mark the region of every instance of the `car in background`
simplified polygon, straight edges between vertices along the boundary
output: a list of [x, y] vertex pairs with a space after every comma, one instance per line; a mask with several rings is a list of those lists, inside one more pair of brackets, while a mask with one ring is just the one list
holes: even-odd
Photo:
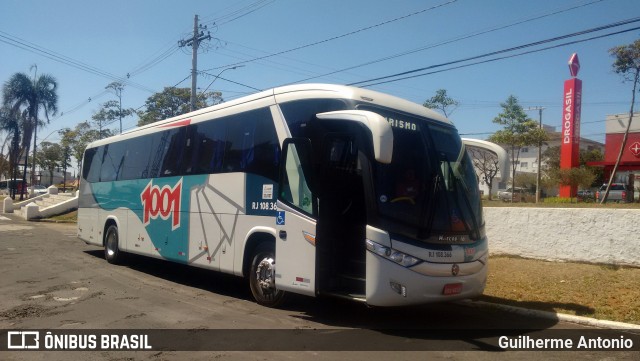
[[[628, 203], [633, 201], [633, 192], [629, 191], [624, 183], [612, 183], [607, 200], [607, 202], [614, 202], [618, 203], [622, 202], [624, 203]], [[600, 188], [596, 194], [596, 198], [598, 202], [601, 202], [603, 198], [607, 188], [607, 184], [603, 184]]]
[[33, 189], [33, 193], [36, 195], [47, 194], [48, 192], [48, 188], [44, 186], [40, 185], [34, 185], [36, 186], [28, 187], [28, 194], [31, 194]]
[[15, 181], [11, 180], [4, 180], [0, 181], [0, 195], [9, 195], [12, 189], [16, 192], [14, 193], [20, 194], [20, 192], [25, 184], [25, 182], [20, 180]]
[[595, 201], [596, 197], [595, 198], [595, 194], [593, 191], [586, 189], [588, 190], [578, 190], [577, 195], [577, 197], [578, 201], [589, 202]]
[[524, 202], [532, 200], [533, 193], [527, 188], [517, 187], [516, 186], [514, 190], [510, 187], [503, 191], [498, 192], [498, 198], [504, 202]]

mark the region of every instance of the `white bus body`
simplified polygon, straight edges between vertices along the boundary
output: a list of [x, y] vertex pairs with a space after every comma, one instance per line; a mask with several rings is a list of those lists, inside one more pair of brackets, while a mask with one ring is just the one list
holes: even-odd
[[90, 144], [84, 154], [78, 216], [78, 236], [87, 243], [105, 247], [105, 256], [109, 262], [119, 262], [123, 252], [149, 256], [246, 277], [258, 304], [278, 306], [286, 291], [314, 296], [324, 294], [345, 297], [377, 306], [409, 305], [474, 297], [482, 294], [486, 282], [488, 250], [477, 181], [463, 143], [450, 121], [440, 115], [417, 104], [369, 90], [337, 85], [311, 84], [277, 88], [159, 122]]

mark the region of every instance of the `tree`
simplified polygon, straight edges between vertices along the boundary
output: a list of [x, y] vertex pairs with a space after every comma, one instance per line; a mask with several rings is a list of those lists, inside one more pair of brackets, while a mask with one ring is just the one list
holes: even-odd
[[98, 125], [99, 133], [102, 134], [103, 132], [103, 127], [106, 127], [112, 124], [121, 119], [135, 114], [135, 109], [129, 108], [122, 109], [118, 101], [114, 100], [110, 100], [102, 104], [102, 106], [100, 110], [91, 117]]
[[56, 143], [46, 142], [42, 142], [40, 151], [36, 154], [36, 160], [39, 166], [43, 169], [49, 172], [49, 178], [53, 183], [53, 176], [55, 169], [63, 166], [64, 158], [64, 154], [63, 149], [60, 145]]
[[113, 90], [115, 94], [119, 99], [117, 103], [117, 119], [119, 119], [119, 130], [122, 134], [122, 118], [130, 115], [135, 113], [135, 110], [131, 108], [127, 109], [127, 115], [123, 114], [122, 103], [122, 92], [124, 89], [124, 84], [116, 81], [111, 83], [104, 88]]
[[[3, 105], [11, 109], [12, 116], [16, 117], [20, 117], [21, 121], [22, 138], [21, 145], [27, 155], [29, 151], [31, 142], [37, 132], [37, 126], [42, 126], [49, 122], [49, 115], [56, 115], [58, 108], [57, 81], [51, 75], [45, 74], [39, 76], [35, 75], [33, 80], [27, 75], [23, 73], [16, 73], [4, 84], [3, 91]], [[41, 109], [44, 111], [46, 123], [38, 117]], [[32, 178], [35, 173], [35, 161], [32, 168]], [[26, 166], [22, 177], [26, 178]], [[34, 156], [35, 158], [36, 146], [34, 142]], [[20, 198], [23, 199], [22, 193]]]
[[[20, 133], [17, 119], [10, 114], [10, 110], [6, 108], [0, 108], [0, 131], [6, 131], [7, 135], [0, 149], [0, 155], [2, 158], [0, 166], [0, 175], [5, 175], [8, 179], [15, 164], [14, 155], [15, 151], [11, 145], [19, 143]], [[7, 157], [4, 156], [4, 150], [6, 146], [8, 148]], [[16, 139], [17, 136], [17, 143]]]
[[63, 192], [66, 192], [67, 178], [67, 169], [71, 164], [71, 152], [75, 135], [74, 131], [68, 128], [63, 129], [58, 131], [58, 133], [61, 137], [60, 145], [62, 149], [63, 155], [63, 159], [62, 163], [63, 169]]
[[547, 135], [545, 131], [539, 127], [538, 122], [528, 118], [522, 107], [519, 105], [517, 97], [510, 95], [505, 102], [500, 104], [503, 110], [497, 117], [493, 119], [493, 123], [503, 125], [503, 129], [496, 132], [489, 137], [489, 141], [507, 146], [510, 151], [512, 172], [512, 187], [515, 188], [516, 184], [516, 171], [518, 164], [521, 147], [537, 145], [547, 140]]
[[[10, 109], [6, 107], [2, 107], [0, 110], [0, 130], [3, 130], [7, 132], [7, 138], [5, 139], [5, 143], [9, 140], [8, 149], [8, 162], [6, 172], [7, 178], [11, 178], [15, 181], [17, 179], [18, 163], [20, 156], [20, 142], [21, 136], [20, 123], [20, 119], [13, 114]], [[13, 189], [11, 189], [10, 194], [12, 198], [15, 198], [15, 194]], [[4, 143], [2, 148], [4, 150]]]
[[609, 53], [615, 58], [613, 65], [612, 65], [615, 72], [623, 76], [623, 81], [633, 81], [632, 96], [627, 127], [622, 140], [618, 156], [606, 188], [601, 204], [606, 202], [610, 189], [614, 179], [626, 145], [634, 111], [635, 96], [638, 84], [640, 80], [640, 39], [629, 45], [619, 46], [609, 49]]
[[[542, 155], [542, 160], [544, 164], [542, 171], [545, 179], [545, 183], [550, 186], [555, 186], [559, 184], [565, 185], [578, 186], [585, 188], [595, 187], [601, 185], [604, 181], [603, 170], [599, 167], [591, 167], [587, 166], [587, 162], [600, 161], [604, 159], [603, 153], [598, 149], [587, 150], [585, 149], [580, 149], [579, 158], [579, 162], [580, 168], [585, 168], [573, 173], [562, 172], [560, 168], [560, 146], [554, 146], [546, 149]], [[579, 177], [581, 174], [585, 176], [584, 181], [578, 180], [569, 182], [570, 177]], [[589, 182], [586, 180], [592, 180]]]
[[442, 112], [445, 117], [447, 117], [459, 106], [459, 102], [448, 96], [446, 89], [440, 89], [436, 91], [436, 95], [425, 101], [422, 105], [428, 108], [438, 110]]
[[534, 173], [525, 172], [521, 172], [516, 175], [516, 183], [520, 185], [520, 187], [526, 188], [527, 190], [532, 192], [534, 194], [537, 189], [537, 185], [536, 187], [537, 179], [537, 175]]
[[[190, 111], [190, 103], [191, 92], [190, 88], [184, 88], [166, 87], [162, 92], [156, 93], [147, 99], [145, 103], [146, 110], [138, 112], [139, 119], [138, 126], [141, 126], [180, 115]], [[211, 105], [219, 104], [224, 101], [220, 92], [207, 92], [197, 97], [196, 107], [199, 109]]]
[[604, 155], [601, 150], [596, 148], [597, 149], [585, 150], [580, 149], [579, 158], [579, 164], [589, 170], [594, 176], [592, 183], [587, 185], [578, 184], [584, 188], [595, 187], [599, 187], [605, 182], [604, 177], [604, 169], [601, 167], [591, 167], [587, 166], [587, 162], [595, 162], [604, 160]]
[[587, 188], [591, 186], [596, 178], [596, 176], [593, 171], [584, 166], [579, 166], [581, 167], [566, 169], [559, 169], [557, 175], [559, 184], [574, 187], [578, 186], [582, 188]]
[[61, 142], [63, 146], [68, 146], [70, 155], [76, 159], [77, 169], [80, 170], [82, 165], [82, 160], [84, 152], [88, 144], [92, 142], [100, 139], [104, 136], [112, 136], [111, 132], [108, 130], [103, 130], [101, 132], [93, 127], [89, 122], [85, 121], [77, 124], [73, 130], [67, 128], [60, 131], [62, 138]]

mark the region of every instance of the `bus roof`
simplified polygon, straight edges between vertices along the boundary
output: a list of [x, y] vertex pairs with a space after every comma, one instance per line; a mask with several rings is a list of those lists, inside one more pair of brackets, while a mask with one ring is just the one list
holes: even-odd
[[88, 147], [92, 147], [134, 137], [141, 133], [153, 133], [170, 124], [181, 125], [181, 120], [186, 125], [190, 119], [206, 114], [266, 99], [274, 96], [276, 101], [280, 102], [298, 99], [325, 98], [331, 98], [352, 99], [398, 110], [406, 113], [413, 114], [450, 124], [452, 122], [440, 114], [423, 106], [401, 98], [372, 90], [343, 85], [323, 84], [297, 84], [279, 87], [263, 91], [216, 105], [194, 111], [139, 127], [111, 137], [92, 142]]
[[[444, 122], [448, 124], [452, 124], [449, 120], [442, 115], [421, 105], [395, 96], [363, 88], [342, 85], [320, 84], [300, 84], [280, 87], [273, 89], [274, 94], [276, 97], [291, 93], [291, 99], [300, 97], [309, 98], [326, 98], [328, 97], [353, 99], [391, 108], [408, 113], [417, 115]], [[300, 96], [303, 92], [308, 92], [310, 95]]]

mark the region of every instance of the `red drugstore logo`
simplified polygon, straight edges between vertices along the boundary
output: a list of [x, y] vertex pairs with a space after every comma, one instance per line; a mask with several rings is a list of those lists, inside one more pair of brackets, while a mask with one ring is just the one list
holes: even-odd
[[172, 220], [172, 231], [180, 227], [180, 209], [181, 199], [182, 177], [173, 188], [165, 184], [161, 189], [158, 185], [153, 185], [151, 180], [141, 194], [141, 200], [143, 207], [143, 225], [148, 225], [151, 219], [157, 219], [159, 215], [163, 220], [168, 220], [171, 216]]

